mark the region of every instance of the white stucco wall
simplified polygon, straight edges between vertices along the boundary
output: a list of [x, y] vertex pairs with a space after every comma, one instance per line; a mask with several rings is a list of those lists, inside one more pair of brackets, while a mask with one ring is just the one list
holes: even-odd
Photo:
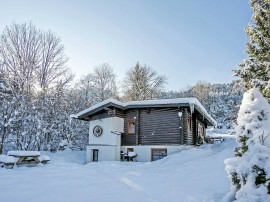
[[98, 149], [98, 161], [115, 161], [120, 159], [116, 159], [116, 157], [115, 155], [117, 151], [117, 146], [104, 146], [98, 145], [96, 146], [87, 146], [87, 150], [86, 161], [88, 163], [93, 161], [93, 151], [94, 149]]
[[[86, 161], [91, 163], [92, 159], [92, 150], [94, 149], [98, 149], [99, 151], [98, 160], [101, 161], [111, 161], [120, 160], [121, 135], [117, 135], [111, 132], [113, 131], [122, 133], [124, 129], [124, 119], [117, 117], [109, 117], [111, 118], [106, 118], [98, 120], [90, 121], [89, 134], [89, 144], [87, 147]], [[97, 125], [98, 125], [102, 127], [103, 131], [102, 135], [98, 137], [94, 136], [93, 133], [93, 128]]]
[[167, 155], [168, 155], [187, 149], [194, 147], [192, 146], [184, 146], [186, 145], [173, 146], [163, 145], [143, 146], [139, 145], [141, 146], [122, 146], [121, 148], [121, 152], [122, 150], [125, 154], [127, 152], [127, 148], [133, 148], [135, 153], [137, 154], [136, 160], [139, 162], [146, 162], [151, 161], [151, 148], [167, 148]]
[[[118, 135], [111, 133], [112, 131], [123, 132], [124, 126], [124, 121], [122, 118], [116, 117], [109, 117], [111, 118], [106, 118], [98, 120], [90, 121], [89, 134], [89, 144], [101, 144], [112, 145], [116, 145], [120, 144], [120, 135]], [[97, 125], [101, 126], [103, 130], [103, 134], [99, 137], [94, 136], [93, 133], [93, 128]]]

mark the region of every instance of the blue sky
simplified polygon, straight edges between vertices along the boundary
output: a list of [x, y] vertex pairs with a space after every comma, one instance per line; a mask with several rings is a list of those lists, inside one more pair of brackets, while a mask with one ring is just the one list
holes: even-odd
[[167, 90], [178, 90], [194, 84], [199, 80], [204, 80], [212, 83], [229, 82], [234, 79], [232, 75], [232, 69], [246, 57], [245, 51], [247, 39], [244, 29], [250, 21], [252, 13], [247, 0], [165, 0], [95, 0], [83, 1], [59, 0], [55, 1], [27, 0], [23, 1], [19, 0], [0, 0], [0, 32], [6, 26], [13, 22], [20, 23], [32, 21], [36, 26], [45, 30], [49, 29], [60, 37], [65, 47], [65, 53], [70, 58], [69, 65], [78, 77], [83, 74], [87, 74], [95, 66], [105, 62], [109, 63], [114, 69], [119, 81], [125, 76], [126, 71], [138, 62], [148, 65], [160, 73], [168, 76]]

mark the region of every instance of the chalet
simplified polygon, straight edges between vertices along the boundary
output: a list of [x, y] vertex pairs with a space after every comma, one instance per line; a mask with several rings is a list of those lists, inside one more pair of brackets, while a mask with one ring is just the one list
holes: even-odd
[[180, 150], [185, 145], [197, 145], [202, 143], [205, 136], [205, 129], [209, 126], [216, 126], [216, 122], [207, 112], [200, 102], [195, 98], [179, 98], [175, 99], [148, 100], [144, 101], [133, 101], [124, 103], [114, 99], [108, 99], [89, 108], [80, 112], [76, 115], [71, 117], [90, 122], [89, 137], [89, 143], [87, 147], [87, 162], [100, 161], [111, 161], [120, 160], [121, 154], [129, 152], [136, 153], [136, 157], [137, 161], [153, 161]]

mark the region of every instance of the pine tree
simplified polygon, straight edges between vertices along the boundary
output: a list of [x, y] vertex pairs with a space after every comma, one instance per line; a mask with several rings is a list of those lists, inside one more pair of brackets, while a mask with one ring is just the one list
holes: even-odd
[[252, 88], [244, 94], [241, 106], [238, 115], [236, 133], [240, 146], [236, 149], [234, 158], [226, 159], [225, 162], [227, 171], [230, 175], [233, 187], [232, 191], [237, 201], [269, 201], [270, 197], [270, 180], [269, 176], [270, 172], [270, 164], [269, 160], [270, 152], [270, 106], [267, 101], [259, 91], [258, 89]]
[[251, 89], [249, 88], [255, 87], [259, 88], [265, 97], [270, 98], [270, 36], [270, 0], [250, 0], [250, 5], [252, 8], [254, 13], [252, 17], [253, 23], [249, 23], [248, 27], [245, 30], [250, 40], [247, 44], [247, 50], [248, 58], [244, 60], [240, 65], [239, 63], [239, 69], [235, 70], [235, 75], [241, 77], [246, 89]]

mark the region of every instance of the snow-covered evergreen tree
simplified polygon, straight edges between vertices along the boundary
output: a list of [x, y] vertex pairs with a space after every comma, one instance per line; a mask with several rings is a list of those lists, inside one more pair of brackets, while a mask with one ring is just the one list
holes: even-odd
[[252, 8], [254, 13], [252, 17], [254, 23], [250, 23], [246, 29], [246, 32], [250, 40], [247, 44], [247, 52], [249, 57], [242, 62], [239, 67], [235, 72], [236, 76], [240, 76], [247, 90], [248, 89], [255, 87], [259, 88], [266, 98], [270, 98], [270, 62], [270, 0], [250, 0], [250, 4]]
[[225, 159], [226, 170], [229, 174], [232, 182], [232, 189], [231, 193], [236, 201], [270, 201], [270, 128], [270, 106], [267, 101], [259, 91], [257, 88], [253, 88], [244, 94], [244, 95], [240, 109], [238, 114], [236, 132], [240, 146], [235, 151], [235, 158]]

